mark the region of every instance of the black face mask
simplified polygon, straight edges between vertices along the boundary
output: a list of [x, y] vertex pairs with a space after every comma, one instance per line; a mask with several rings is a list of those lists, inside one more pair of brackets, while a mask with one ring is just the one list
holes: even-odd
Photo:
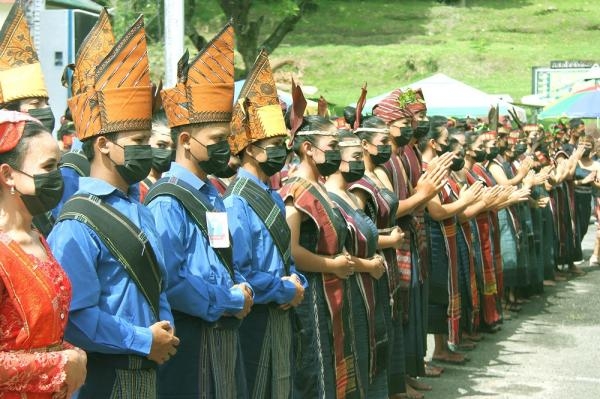
[[201, 161], [197, 160], [195, 156], [192, 155], [204, 172], [211, 174], [216, 175], [222, 172], [227, 168], [231, 154], [230, 146], [227, 140], [223, 140], [217, 143], [208, 145], [206, 146], [193, 137], [191, 138], [207, 149], [208, 160]]
[[387, 144], [385, 145], [377, 145], [377, 154], [373, 155], [374, 154], [371, 154], [371, 158], [372, 162], [376, 165], [381, 165], [385, 163], [390, 159], [391, 155], [391, 145]]
[[474, 150], [474, 160], [477, 162], [483, 162], [486, 158], [487, 152], [486, 154], [485, 150]]
[[218, 172], [213, 173], [213, 176], [215, 176], [219, 178], [230, 178], [234, 176], [237, 172], [238, 167], [234, 168], [229, 165], [226, 165], [228, 166], [224, 169]]
[[515, 145], [514, 154], [516, 157], [520, 156], [526, 152], [527, 150], [527, 145], [523, 143], [520, 143]]
[[42, 214], [55, 208], [61, 200], [64, 189], [64, 183], [63, 178], [59, 170], [55, 170], [51, 172], [40, 174], [30, 175], [19, 170], [17, 171], [31, 178], [33, 178], [35, 186], [35, 195], [20, 194], [22, 200], [25, 206], [31, 215], [34, 216]]
[[341, 154], [339, 150], [323, 150], [317, 147], [313, 147], [323, 152], [325, 156], [325, 162], [321, 163], [316, 163], [317, 170], [321, 176], [326, 177], [336, 172], [339, 168], [341, 161]]
[[586, 148], [583, 153], [583, 157], [589, 157], [591, 153], [591, 149], [590, 148]]
[[490, 152], [486, 154], [486, 159], [489, 160], [494, 160], [499, 154], [499, 149], [496, 147], [492, 147], [491, 149], [490, 147]]
[[453, 171], [459, 171], [463, 169], [465, 165], [465, 160], [463, 155], [453, 158], [450, 168]]
[[349, 170], [346, 172], [341, 172], [343, 177], [347, 184], [356, 181], [360, 179], [364, 176], [365, 169], [364, 162], [355, 160], [353, 161], [346, 161], [349, 166]]
[[437, 155], [440, 156], [444, 154], [449, 151], [449, 145], [446, 145], [438, 143], [439, 147], [440, 145], [440, 150], [436, 150]]
[[418, 139], [422, 138], [423, 137], [428, 133], [430, 128], [430, 124], [429, 121], [419, 121], [417, 127], [414, 132], [414, 137]]
[[117, 171], [127, 184], [130, 185], [137, 183], [147, 177], [151, 169], [153, 161], [152, 150], [150, 145], [131, 145], [121, 146], [115, 143], [114, 144], [124, 149], [124, 164], [122, 165], [114, 164]]
[[267, 160], [263, 162], [259, 162], [259, 166], [264, 173], [269, 177], [274, 175], [282, 169], [285, 164], [288, 154], [286, 148], [282, 146], [269, 147], [265, 148], [255, 145], [255, 146], [264, 150], [267, 156]]
[[152, 147], [152, 154], [153, 158], [152, 163], [152, 168], [161, 174], [169, 170], [170, 168], [174, 153], [173, 149], [160, 148], [156, 148]]
[[50, 107], [40, 108], [39, 109], [33, 108], [28, 111], [29, 115], [34, 118], [40, 121], [45, 128], [50, 132], [52, 132], [55, 126], [55, 120], [54, 116]]
[[407, 126], [405, 127], [401, 127], [400, 129], [401, 135], [399, 136], [393, 136], [393, 138], [397, 146], [401, 147], [407, 145], [411, 139], [412, 139], [414, 134], [414, 129], [413, 131], [412, 127]]

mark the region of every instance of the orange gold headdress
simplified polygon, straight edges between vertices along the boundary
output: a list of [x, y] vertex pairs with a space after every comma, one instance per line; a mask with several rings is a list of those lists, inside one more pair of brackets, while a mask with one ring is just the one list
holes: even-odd
[[278, 97], [277, 90], [270, 65], [267, 52], [262, 50], [259, 55], [241, 90], [238, 100], [234, 108], [231, 125], [232, 134], [229, 139], [232, 154], [237, 154], [250, 144], [262, 139], [288, 135]]
[[106, 57], [115, 44], [115, 40], [109, 16], [104, 8], [99, 16], [98, 20], [86, 37], [79, 49], [76, 56], [76, 64], [74, 67], [71, 88], [73, 95], [77, 95], [83, 93], [89, 87], [94, 87], [96, 66]]
[[15, 2], [0, 32], [0, 107], [12, 101], [28, 98], [41, 97], [49, 97], [44, 81], [41, 65], [31, 39], [30, 32], [20, 0]]
[[234, 33], [232, 25], [228, 23], [190, 63], [189, 61], [189, 52], [185, 53], [178, 63], [178, 82], [175, 87], [161, 91], [163, 105], [170, 127], [209, 122], [230, 122], [233, 105], [234, 87]]
[[[78, 77], [80, 92], [68, 100], [68, 104], [73, 116], [78, 138], [83, 141], [95, 136], [109, 133], [136, 130], [150, 130], [152, 115], [152, 90], [143, 17], [140, 17], [95, 68], [93, 76], [87, 82], [86, 75]], [[92, 51], [81, 55], [88, 57], [99, 56]], [[89, 62], [86, 59], [78, 59], [77, 64]], [[76, 64], [75, 71], [81, 71]]]

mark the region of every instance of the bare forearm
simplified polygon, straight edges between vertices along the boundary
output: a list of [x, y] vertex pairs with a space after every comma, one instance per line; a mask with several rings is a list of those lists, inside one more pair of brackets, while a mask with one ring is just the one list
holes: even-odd
[[292, 245], [292, 253], [297, 269], [302, 271], [324, 273], [330, 273], [332, 269], [331, 263], [334, 259], [324, 256], [315, 254], [302, 247], [299, 245]]
[[412, 213], [420, 207], [426, 204], [431, 198], [423, 195], [417, 192], [405, 200], [400, 200], [396, 216], [398, 218]]

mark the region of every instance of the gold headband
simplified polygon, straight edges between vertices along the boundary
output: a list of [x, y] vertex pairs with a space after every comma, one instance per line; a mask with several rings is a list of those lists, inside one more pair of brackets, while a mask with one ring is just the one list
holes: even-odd
[[338, 143], [338, 146], [341, 147], [348, 147], [361, 146], [361, 141], [358, 139], [354, 139], [353, 137], [353, 139], [342, 141]]
[[357, 133], [364, 132], [381, 133], [388, 134], [390, 133], [390, 129], [388, 128], [366, 128], [360, 127], [354, 131], [355, 135]]
[[336, 132], [328, 131], [313, 130], [309, 130], [307, 131], [298, 131], [296, 134], [296, 136], [321, 135], [319, 136], [337, 136], [338, 134], [336, 130]]

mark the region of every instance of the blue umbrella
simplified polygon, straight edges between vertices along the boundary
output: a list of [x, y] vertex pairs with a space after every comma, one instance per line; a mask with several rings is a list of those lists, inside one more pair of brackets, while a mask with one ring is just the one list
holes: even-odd
[[538, 116], [539, 119], [554, 118], [565, 116], [572, 118], [600, 118], [600, 87], [592, 87], [584, 90], [569, 94], [548, 105]]

